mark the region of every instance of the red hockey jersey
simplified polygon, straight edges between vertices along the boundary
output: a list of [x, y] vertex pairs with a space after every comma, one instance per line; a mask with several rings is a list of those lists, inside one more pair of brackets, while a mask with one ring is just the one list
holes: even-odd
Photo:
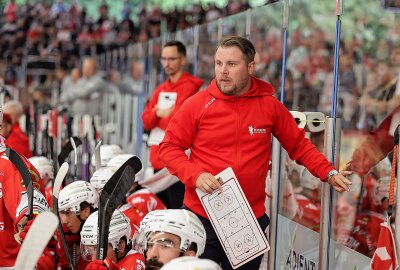
[[[14, 235], [17, 231], [17, 225], [28, 209], [28, 203], [26, 191], [22, 178], [16, 167], [11, 163], [5, 153], [5, 139], [0, 136], [0, 240], [0, 267], [10, 267], [14, 266], [15, 262], [20, 246], [14, 238]], [[31, 165], [27, 159], [23, 157], [24, 161], [28, 168], [34, 181], [33, 185], [36, 190], [35, 191], [34, 212], [40, 213], [48, 208], [47, 202], [42, 194], [44, 194], [44, 185], [36, 169]]]

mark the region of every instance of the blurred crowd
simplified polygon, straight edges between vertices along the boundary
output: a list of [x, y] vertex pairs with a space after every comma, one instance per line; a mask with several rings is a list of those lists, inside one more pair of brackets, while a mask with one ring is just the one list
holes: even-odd
[[[249, 8], [247, 1], [231, 0], [223, 9], [210, 4], [207, 9], [201, 5], [193, 5], [189, 8], [163, 13], [157, 6], [148, 11], [143, 5], [139, 14], [133, 14], [128, 0], [124, 1], [120, 21], [109, 16], [109, 7], [105, 4], [100, 5], [98, 9], [99, 16], [95, 19], [87, 15], [86, 11], [75, 0], [68, 5], [61, 0], [57, 0], [52, 4], [46, 4], [40, 1], [31, 4], [17, 5], [14, 0], [10, 0], [4, 9], [3, 23], [0, 30], [0, 83], [17, 86], [18, 74], [15, 67], [21, 67], [23, 59], [33, 55], [47, 58], [55, 55], [59, 64], [55, 71], [44, 76], [27, 77], [27, 85], [34, 81], [46, 95], [52, 92], [46, 90], [54, 88], [60, 89], [65, 77], [76, 81], [79, 77], [83, 56], [95, 56], [114, 49], [158, 37], [165, 32], [169, 33], [196, 25], [201, 25], [200, 43], [198, 48], [197, 75], [206, 81], [205, 86], [215, 75], [209, 67], [213, 64], [213, 49], [218, 39], [217, 18], [224, 18], [223, 34], [235, 34], [244, 35], [240, 31], [243, 16], [225, 17]], [[399, 105], [400, 37], [400, 24], [389, 24], [382, 36], [372, 47], [366, 48], [365, 40], [359, 35], [342, 39], [340, 49], [338, 112], [345, 130], [374, 130], [384, 118]], [[298, 27], [290, 31], [288, 38], [285, 104], [290, 110], [307, 111], [321, 111], [327, 115], [331, 113], [335, 37], [312, 20], [307, 27]], [[257, 57], [256, 75], [271, 83], [276, 89], [276, 97], [280, 96], [283, 40], [280, 23], [267, 25], [255, 22], [252, 26], [250, 38], [254, 43], [258, 52]], [[115, 68], [103, 76], [112, 83], [118, 84], [125, 73], [136, 81], [142, 78], [143, 66], [139, 72], [130, 71], [131, 67], [126, 67], [124, 71]], [[153, 64], [156, 74], [163, 74], [158, 61], [161, 45], [156, 42], [153, 46]], [[358, 18], [356, 28], [367, 33], [371, 25], [368, 19]], [[189, 59], [193, 48], [193, 36], [183, 39], [189, 49]], [[189, 61], [188, 70], [192, 72], [195, 62]], [[58, 104], [60, 94], [50, 105]], [[153, 77], [149, 80], [160, 80], [159, 75]], [[131, 18], [136, 16], [139, 20], [135, 23]], [[104, 67], [100, 66], [99, 71], [105, 71]]]
[[[342, 39], [340, 46], [339, 59], [339, 83], [338, 112], [342, 120], [342, 127], [347, 130], [356, 130], [370, 131], [375, 130], [387, 115], [400, 105], [399, 93], [400, 87], [399, 79], [400, 69], [400, 25], [393, 25], [387, 32], [386, 39], [380, 40], [375, 51], [366, 51], [363, 47], [363, 42], [355, 37], [349, 40]], [[302, 29], [298, 28], [291, 32], [288, 39], [287, 70], [285, 88], [285, 104], [289, 109], [301, 111], [320, 111], [329, 116], [332, 110], [333, 71], [334, 55], [334, 41], [333, 37], [316, 26], [309, 29]], [[278, 91], [281, 87], [282, 50], [283, 40], [280, 29], [270, 28], [266, 35], [257, 37], [256, 48], [259, 53], [257, 75], [272, 83]], [[279, 90], [276, 97], [280, 95]]]
[[[98, 18], [94, 18], [88, 15], [86, 10], [75, 0], [68, 4], [61, 0], [55, 0], [52, 4], [48, 4], [43, 1], [36, 1], [32, 4], [28, 1], [22, 5], [17, 5], [16, 0], [11, 0], [4, 6], [0, 32], [0, 60], [15, 65], [21, 65], [25, 55], [35, 55], [43, 57], [50, 56], [57, 56], [62, 63], [71, 68], [76, 65], [80, 56], [99, 54], [109, 49], [127, 45], [134, 42], [142, 42], [155, 37], [159, 37], [163, 26], [170, 32], [210, 21], [245, 10], [249, 7], [246, 1], [237, 0], [232, 1], [223, 8], [218, 8], [212, 3], [206, 8], [201, 5], [194, 5], [184, 10], [174, 10], [167, 13], [162, 11], [159, 7], [155, 6], [150, 10], [143, 5], [140, 10], [139, 14], [132, 14], [132, 7], [129, 0], [125, 0], [121, 13], [121, 20], [109, 15], [109, 7], [105, 2], [98, 7]], [[131, 18], [137, 18], [136, 22]]]

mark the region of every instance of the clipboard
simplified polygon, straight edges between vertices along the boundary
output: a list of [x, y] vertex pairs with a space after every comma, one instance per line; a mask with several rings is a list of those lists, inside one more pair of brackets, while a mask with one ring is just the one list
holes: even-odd
[[160, 92], [159, 94], [158, 101], [157, 106], [158, 104], [159, 109], [165, 109], [170, 108], [176, 104], [177, 96], [177, 92]]
[[196, 192], [208, 216], [221, 244], [225, 251], [233, 269], [237, 268], [268, 251], [270, 247], [264, 233], [259, 225], [255, 216], [231, 167], [229, 167], [214, 177], [222, 179], [222, 183], [223, 192], [216, 190], [210, 194], [202, 192], [200, 189], [196, 188]]

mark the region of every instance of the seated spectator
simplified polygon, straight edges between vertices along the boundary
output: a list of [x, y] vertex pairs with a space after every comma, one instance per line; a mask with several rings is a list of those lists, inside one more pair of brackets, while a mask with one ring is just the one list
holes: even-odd
[[14, 0], [10, 0], [5, 7], [3, 12], [5, 16], [7, 21], [12, 22], [16, 21], [18, 13], [18, 7]]
[[12, 124], [11, 131], [6, 139], [7, 145], [21, 155], [23, 155], [28, 158], [32, 157], [32, 153], [29, 144], [29, 140], [26, 134], [22, 130], [19, 123], [19, 120], [23, 113], [22, 106], [20, 102], [12, 100], [7, 102], [3, 106], [4, 114], [10, 115]]
[[72, 85], [67, 88], [62, 90], [62, 94], [61, 101], [65, 103], [71, 103], [71, 113], [75, 115], [82, 115], [86, 114], [93, 115], [100, 115], [103, 94], [105, 93], [106, 89], [106, 84], [98, 72], [97, 74], [97, 64], [95, 58], [87, 58], [83, 60], [82, 69], [82, 77], [78, 80], [76, 85]]
[[79, 68], [73, 68], [70, 72], [70, 74], [63, 79], [61, 84], [60, 103], [65, 107], [69, 107], [73, 104], [70, 98], [71, 93], [67, 93], [72, 89], [77, 87], [77, 83], [80, 77], [81, 77], [81, 73]]

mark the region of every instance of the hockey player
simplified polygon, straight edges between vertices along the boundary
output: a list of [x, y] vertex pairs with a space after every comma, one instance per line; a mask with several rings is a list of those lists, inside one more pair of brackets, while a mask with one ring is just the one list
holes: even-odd
[[149, 212], [156, 210], [166, 210], [167, 208], [160, 199], [146, 188], [142, 188], [129, 195], [126, 200], [128, 204], [122, 205], [120, 209], [130, 220], [132, 225], [139, 227], [142, 220]]
[[[107, 163], [113, 158], [118, 155], [123, 154], [123, 152], [121, 148], [117, 145], [101, 145], [100, 148], [100, 153], [101, 161], [100, 159], [101, 167], [107, 166]], [[93, 153], [91, 160], [91, 164], [94, 168], [95, 166], [95, 156]]]
[[32, 165], [36, 168], [40, 175], [44, 183], [45, 187], [45, 197], [48, 203], [50, 208], [52, 208], [53, 204], [52, 197], [52, 180], [54, 180], [54, 170], [53, 165], [51, 160], [43, 156], [35, 156], [35, 157], [28, 158]]
[[92, 186], [96, 189], [96, 191], [100, 194], [104, 186], [112, 176], [118, 169], [117, 167], [112, 167], [106, 166], [100, 168], [93, 173], [91, 179], [90, 177], [90, 182]]
[[211, 260], [207, 259], [200, 259], [200, 258], [185, 256], [187, 257], [180, 257], [172, 260], [161, 268], [161, 270], [222, 270], [222, 268], [215, 262]]
[[98, 237], [98, 210], [89, 216], [82, 229], [81, 234], [81, 250], [82, 258], [91, 262], [87, 265], [86, 270], [108, 270], [106, 269], [117, 270], [121, 269], [128, 270], [144, 270], [144, 258], [142, 254], [132, 250], [132, 243], [130, 238], [131, 232], [131, 228], [129, 220], [121, 211], [115, 210], [110, 221], [108, 243], [107, 255], [105, 260], [96, 260]]
[[[132, 186], [131, 190], [137, 190], [127, 197], [125, 204], [121, 206], [120, 210], [129, 218], [132, 228], [132, 232], [136, 230], [140, 226], [140, 222], [148, 212], [155, 210], [167, 209], [162, 202], [155, 194], [151, 193], [148, 189], [140, 187], [137, 182]], [[107, 167], [102, 167], [96, 171], [95, 171], [90, 180], [90, 182], [95, 189], [100, 193], [104, 186], [112, 176], [118, 169], [118, 167], [112, 166], [105, 166]], [[110, 161], [112, 165], [120, 166], [127, 160], [127, 156], [131, 157], [134, 155], [128, 155], [119, 155], [119, 158], [114, 158]]]
[[[75, 181], [64, 188], [60, 191], [58, 205], [60, 218], [69, 247], [70, 253], [72, 250], [73, 259], [77, 270], [85, 269], [87, 263], [78, 255], [78, 251], [80, 243], [80, 232], [85, 222], [91, 213], [97, 210], [99, 197], [97, 191], [93, 188], [91, 184], [85, 181]], [[65, 255], [65, 251], [61, 243], [60, 237], [58, 237], [58, 242], [56, 252], [56, 254], [59, 260], [58, 267], [62, 269], [68, 269], [68, 262]]]
[[204, 251], [206, 239], [206, 232], [201, 222], [197, 216], [188, 210], [180, 209], [169, 209], [167, 210], [159, 210], [153, 211], [146, 215], [142, 221], [140, 227], [136, 240], [135, 248], [143, 252], [146, 260], [146, 270], [160, 269], [165, 264], [175, 258], [183, 256], [200, 256]]
[[[14, 236], [19, 239], [19, 232], [21, 232], [28, 219], [25, 215], [28, 209], [28, 200], [26, 190], [20, 174], [18, 170], [11, 162], [6, 155], [6, 150], [5, 139], [0, 136], [0, 240], [0, 269], [13, 268], [17, 255], [21, 245], [15, 240]], [[33, 180], [34, 194], [35, 198], [34, 203], [34, 215], [46, 210], [48, 206], [46, 201], [42, 193], [44, 193], [44, 185], [36, 169], [30, 164], [26, 158], [22, 157], [29, 170]], [[2, 111], [0, 105], [0, 126], [2, 122]]]

